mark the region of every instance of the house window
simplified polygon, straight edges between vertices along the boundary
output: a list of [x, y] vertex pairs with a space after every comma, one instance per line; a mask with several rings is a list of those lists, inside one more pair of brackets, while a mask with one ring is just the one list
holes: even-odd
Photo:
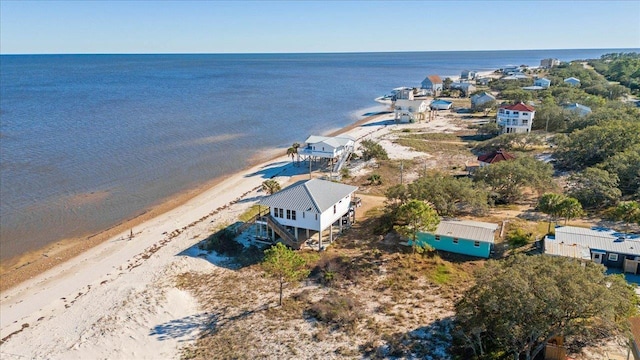
[[474, 241], [474, 247], [480, 247], [480, 242], [478, 241]]
[[459, 243], [459, 239], [457, 238], [453, 238], [453, 242], [454, 244], [458, 244]]
[[277, 208], [273, 208], [273, 217], [278, 217], [278, 210]]
[[608, 256], [608, 260], [611, 261], [618, 261], [618, 254], [612, 253], [611, 252]]
[[333, 212], [335, 215], [337, 211], [337, 207], [335, 204], [333, 207]]
[[522, 124], [524, 125], [528, 125], [528, 119], [522, 119]]
[[514, 111], [513, 114], [513, 115], [517, 115], [520, 113], [518, 111]]
[[522, 115], [525, 116], [529, 114], [527, 112], [523, 112]]
[[436, 241], [440, 241], [440, 236], [439, 235], [435, 235], [435, 239]]
[[281, 207], [279, 210], [279, 216], [280, 218], [284, 218], [283, 211], [283, 210]]
[[303, 212], [302, 214], [303, 216], [303, 220], [305, 217], [306, 212]]
[[291, 219], [291, 210], [286, 210], [286, 217], [287, 219]]
[[315, 220], [318, 220], [318, 215], [316, 212], [315, 216]]
[[297, 211], [293, 210], [291, 212], [291, 218], [292, 220], [296, 220], [296, 212]]

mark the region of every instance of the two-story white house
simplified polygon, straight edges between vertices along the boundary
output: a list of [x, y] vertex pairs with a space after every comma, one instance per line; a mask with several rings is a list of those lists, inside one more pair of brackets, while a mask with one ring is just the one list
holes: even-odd
[[355, 140], [352, 136], [344, 135], [334, 137], [330, 137], [311, 135], [305, 141], [306, 145], [298, 150], [298, 154], [302, 156], [309, 156], [332, 159], [340, 156], [345, 152], [352, 151], [355, 144]]
[[422, 121], [426, 119], [426, 115], [429, 110], [429, 102], [423, 99], [411, 99], [398, 99], [395, 101], [393, 106], [394, 110], [394, 118], [396, 122], [410, 122], [410, 123]]
[[502, 106], [498, 109], [497, 118], [497, 123], [500, 127], [503, 133], [530, 133], [535, 113], [535, 109], [531, 106], [521, 103], [517, 103], [519, 104]]
[[258, 236], [273, 241], [282, 241], [287, 245], [297, 249], [307, 240], [317, 234], [319, 250], [323, 248], [322, 241], [325, 230], [329, 229], [329, 242], [333, 242], [333, 227], [336, 223], [339, 227], [343, 227], [343, 219], [355, 214], [355, 210], [351, 206], [352, 197], [357, 187], [319, 179], [312, 179], [298, 182], [280, 191], [262, 199], [258, 205], [269, 207], [268, 215], [262, 217], [257, 221], [258, 227], [257, 232]]

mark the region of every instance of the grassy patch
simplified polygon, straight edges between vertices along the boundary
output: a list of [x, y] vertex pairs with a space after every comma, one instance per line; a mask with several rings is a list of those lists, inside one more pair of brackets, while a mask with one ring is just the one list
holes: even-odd
[[442, 285], [448, 284], [451, 280], [451, 273], [448, 266], [444, 264], [438, 264], [435, 268], [431, 273], [430, 275], [430, 279], [437, 284]]
[[260, 210], [265, 211], [266, 207], [263, 207], [259, 205], [253, 205], [246, 211], [238, 217], [239, 221], [244, 222], [250, 221], [251, 220], [258, 214]]
[[416, 151], [428, 153], [432, 154], [444, 152], [460, 154], [467, 154], [471, 152], [466, 145], [462, 144], [448, 142], [436, 141], [431, 141], [418, 138], [401, 137], [394, 141], [394, 142], [402, 146], [408, 147]]

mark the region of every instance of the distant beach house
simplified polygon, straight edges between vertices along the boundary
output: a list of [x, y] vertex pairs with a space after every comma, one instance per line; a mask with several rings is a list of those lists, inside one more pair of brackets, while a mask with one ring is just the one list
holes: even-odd
[[443, 89], [443, 82], [441, 78], [437, 75], [429, 75], [422, 81], [421, 85], [422, 89], [425, 89], [428, 94], [435, 96], [439, 95]]
[[568, 84], [572, 86], [580, 86], [581, 82], [580, 80], [574, 77], [570, 77], [565, 79], [564, 78], [564, 83]]
[[543, 88], [549, 88], [551, 84], [551, 82], [549, 79], [543, 78], [537, 78], [539, 79], [535, 79], [533, 85], [535, 86], [539, 86]]
[[346, 135], [330, 137], [311, 135], [305, 141], [306, 145], [298, 150], [298, 154], [301, 155], [311, 156], [323, 158], [335, 158], [340, 156], [347, 151], [352, 151], [355, 144], [355, 140], [353, 137]]
[[506, 75], [511, 75], [519, 73], [521, 73], [523, 69], [518, 66], [510, 66], [502, 69], [502, 73]]
[[468, 82], [454, 82], [449, 85], [449, 89], [453, 89], [460, 90], [465, 97], [469, 97], [471, 93], [473, 93], [476, 89], [476, 87], [472, 84]]
[[477, 74], [477, 72], [468, 70], [464, 70], [461, 72], [460, 79], [463, 80], [473, 80], [476, 78]]
[[497, 123], [501, 129], [501, 133], [530, 133], [535, 113], [535, 109], [531, 106], [523, 104], [522, 102], [514, 105], [505, 105], [500, 107], [497, 114]]
[[486, 258], [490, 256], [495, 240], [495, 233], [498, 228], [497, 224], [465, 220], [442, 220], [434, 233], [418, 233], [417, 240], [417, 244], [427, 244], [438, 250], [454, 253]]
[[491, 82], [492, 78], [488, 77], [483, 77], [485, 78], [476, 78], [476, 84], [479, 85], [486, 86]]
[[472, 108], [476, 109], [481, 107], [482, 105], [497, 101], [496, 100], [496, 99], [492, 94], [485, 92], [481, 92], [483, 93], [476, 94], [471, 96], [470, 99]]
[[433, 110], [446, 110], [450, 109], [453, 103], [450, 101], [448, 101], [440, 99], [436, 99], [430, 103], [430, 108]]
[[355, 211], [351, 204], [353, 194], [358, 187], [317, 179], [312, 179], [298, 182], [261, 200], [258, 205], [269, 207], [269, 212], [265, 215], [260, 217], [256, 223], [258, 227], [256, 231], [257, 237], [275, 242], [280, 241], [293, 248], [298, 249], [305, 241], [313, 236], [317, 235], [319, 249], [323, 248], [322, 242], [324, 231], [329, 230], [329, 242], [333, 242], [333, 227], [338, 225], [341, 229], [343, 224], [350, 219], [349, 215], [353, 215]]
[[411, 100], [407, 99], [399, 99], [395, 101], [394, 106], [394, 118], [396, 122], [408, 122], [412, 123], [422, 121], [426, 119], [426, 115], [429, 110], [429, 106], [428, 101], [420, 99], [415, 100], [412, 98]]
[[306, 161], [310, 161], [320, 159], [328, 159], [327, 161], [332, 168], [332, 172], [337, 173], [346, 162], [350, 155], [354, 151], [355, 139], [347, 135], [343, 135], [334, 137], [330, 137], [311, 135], [305, 141], [305, 146], [298, 149], [298, 158], [302, 157]]
[[620, 268], [624, 271], [636, 274], [640, 271], [640, 235], [617, 232], [611, 229], [594, 227], [590, 229], [570, 226], [557, 226], [555, 230], [555, 235], [545, 237], [544, 242], [545, 254], [569, 257], [584, 260], [590, 260], [608, 267]]
[[549, 58], [547, 59], [542, 59], [540, 62], [540, 67], [543, 68], [552, 68], [552, 67], [560, 65], [560, 61], [557, 59], [553, 58]]
[[501, 78], [501, 80], [508, 80], [506, 81], [512, 80], [516, 80], [527, 79], [530, 77], [525, 74], [521, 73], [515, 73], [511, 74]]
[[579, 115], [580, 116], [585, 116], [591, 113], [592, 113], [592, 111], [590, 107], [577, 103], [571, 103], [573, 104], [564, 105], [562, 109], [573, 112]]
[[480, 167], [484, 167], [501, 161], [506, 161], [516, 159], [515, 156], [501, 149], [495, 151], [487, 154], [480, 155], [477, 159]]

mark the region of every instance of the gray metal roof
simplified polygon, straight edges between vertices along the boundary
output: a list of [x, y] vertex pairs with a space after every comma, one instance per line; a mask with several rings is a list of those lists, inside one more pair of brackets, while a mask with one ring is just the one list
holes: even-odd
[[544, 245], [544, 250], [545, 254], [552, 255], [567, 257], [585, 260], [590, 260], [591, 256], [589, 248], [585, 246], [578, 244], [568, 244], [556, 241], [553, 236], [549, 236], [545, 238]]
[[350, 195], [358, 189], [356, 186], [347, 185], [319, 179], [312, 179], [298, 182], [280, 191], [261, 200], [258, 204], [266, 206], [301, 211], [307, 211], [321, 213], [330, 208], [344, 198]]
[[494, 243], [495, 232], [498, 228], [497, 224], [466, 220], [442, 220], [438, 226], [435, 233], [437, 235], [466, 239], [470, 240]]
[[349, 143], [353, 143], [355, 140], [353, 137], [346, 135], [334, 137], [330, 137], [311, 135], [305, 141], [305, 143], [310, 144], [316, 144], [321, 142], [325, 142], [335, 148], [348, 145]]
[[560, 226], [555, 228], [555, 237], [556, 241], [567, 244], [577, 244], [588, 247], [592, 250], [599, 250], [603, 251], [629, 255], [640, 256], [640, 235], [636, 234], [630, 234], [620, 233], [610, 229], [604, 228], [584, 228], [568, 226]]

